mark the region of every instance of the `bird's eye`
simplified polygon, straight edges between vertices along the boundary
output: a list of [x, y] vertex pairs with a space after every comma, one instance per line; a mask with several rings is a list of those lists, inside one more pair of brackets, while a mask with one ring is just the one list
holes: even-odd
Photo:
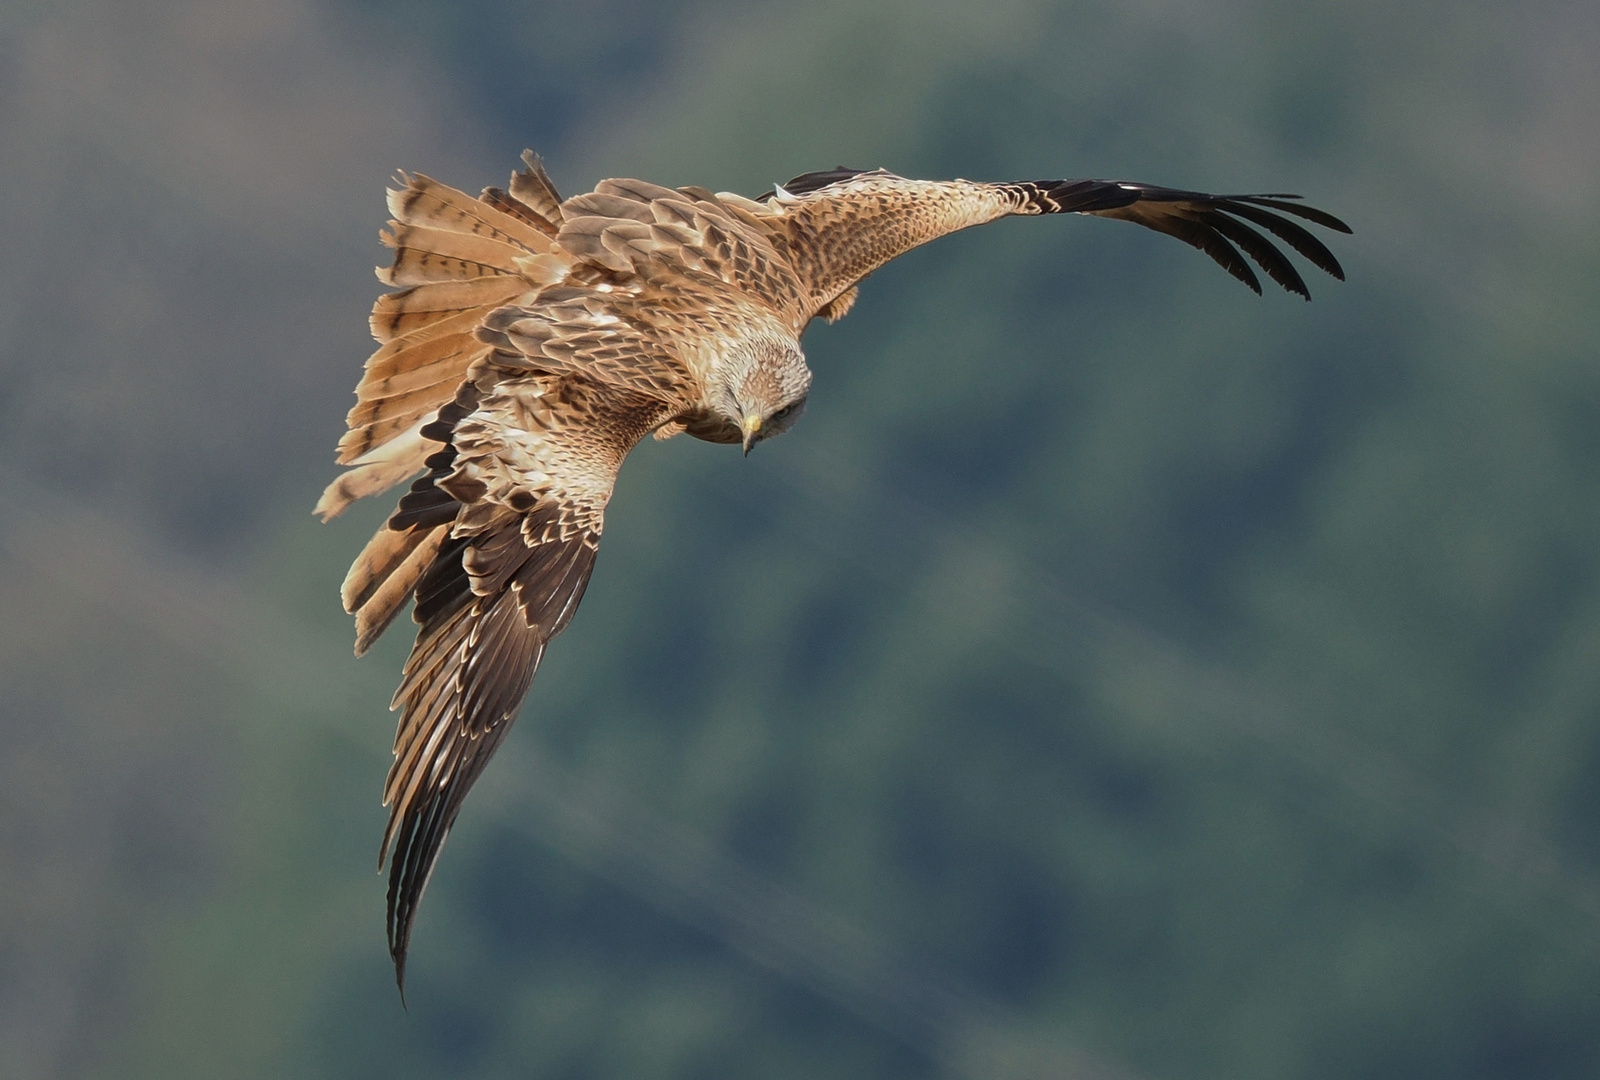
[[777, 421], [785, 418], [794, 412], [795, 408], [795, 404], [790, 404], [781, 408], [772, 414], [768, 421]]

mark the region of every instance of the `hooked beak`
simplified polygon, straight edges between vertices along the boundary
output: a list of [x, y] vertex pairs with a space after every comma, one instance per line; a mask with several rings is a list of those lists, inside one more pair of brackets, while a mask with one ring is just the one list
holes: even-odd
[[749, 415], [744, 418], [742, 425], [744, 454], [748, 456], [757, 435], [762, 425], [762, 418], [757, 415]]

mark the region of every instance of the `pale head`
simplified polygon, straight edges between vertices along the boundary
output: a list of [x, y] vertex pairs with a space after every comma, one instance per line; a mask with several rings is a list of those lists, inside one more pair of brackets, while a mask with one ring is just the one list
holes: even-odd
[[813, 377], [794, 341], [763, 337], [747, 341], [732, 355], [723, 372], [720, 407], [724, 417], [740, 431], [745, 452], [757, 443], [788, 430], [802, 413]]

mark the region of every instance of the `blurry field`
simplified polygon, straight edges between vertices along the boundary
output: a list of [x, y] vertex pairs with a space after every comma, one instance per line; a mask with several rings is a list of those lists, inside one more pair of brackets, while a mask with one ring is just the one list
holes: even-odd
[[[1600, 81], [1600, 15], [1585, 5], [943, 2], [820, 3], [64, 2], [0, 10], [0, 492], [0, 1074], [6, 1077], [1095, 1078], [1286, 1080], [1569, 1077], [1600, 1074]], [[320, 527], [311, 517], [363, 358], [385, 179], [400, 166], [470, 189], [503, 181], [524, 145], [539, 148], [565, 194], [615, 174], [754, 194], [798, 172], [840, 165], [979, 179], [1109, 176], [1218, 191], [1300, 191], [1356, 228], [1335, 245], [1350, 282], [1309, 279], [1316, 302], [1250, 294], [1194, 250], [1126, 224], [1083, 219], [1004, 222], [913, 253], [870, 278], [855, 313], [805, 339], [817, 380], [805, 421], [750, 456], [688, 440], [643, 445], [624, 469], [585, 606], [548, 658], [517, 730], [467, 804], [420, 913], [403, 1013], [383, 946], [379, 801], [406, 625], [357, 663], [336, 587], [385, 504]]]

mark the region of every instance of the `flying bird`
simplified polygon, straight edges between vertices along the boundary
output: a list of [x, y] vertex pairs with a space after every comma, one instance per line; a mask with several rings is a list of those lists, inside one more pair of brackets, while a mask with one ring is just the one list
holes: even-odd
[[745, 450], [792, 427], [804, 408], [812, 379], [799, 340], [812, 318], [835, 321], [850, 311], [863, 278], [900, 254], [943, 235], [1006, 217], [1074, 213], [1132, 221], [1196, 246], [1259, 294], [1262, 287], [1246, 255], [1280, 287], [1310, 299], [1300, 272], [1261, 229], [1334, 278], [1345, 276], [1335, 256], [1300, 220], [1348, 234], [1345, 223], [1286, 194], [1212, 195], [1135, 183], [1089, 179], [995, 183], [913, 180], [884, 171], [840, 169], [805, 174], [757, 198], [627, 179], [605, 179], [591, 192], [562, 201], [538, 158], [528, 151], [507, 189], [487, 188], [477, 198], [423, 176], [401, 174], [387, 201], [393, 217], [380, 239], [395, 251], [369, 324], [380, 346], [367, 362], [337, 459], [349, 468], [325, 490], [315, 510], [327, 521], [358, 500], [422, 473], [357, 558], [341, 587], [344, 606], [356, 619], [356, 654], [364, 653], [410, 600], [419, 631], [391, 707], [402, 710], [383, 799], [390, 812], [378, 863], [390, 862], [386, 933], [400, 988], [417, 906], [465, 796], [507, 733], [551, 639], [568, 625], [590, 578], [615, 477], [627, 453], [648, 434], [662, 440], [681, 433]]

